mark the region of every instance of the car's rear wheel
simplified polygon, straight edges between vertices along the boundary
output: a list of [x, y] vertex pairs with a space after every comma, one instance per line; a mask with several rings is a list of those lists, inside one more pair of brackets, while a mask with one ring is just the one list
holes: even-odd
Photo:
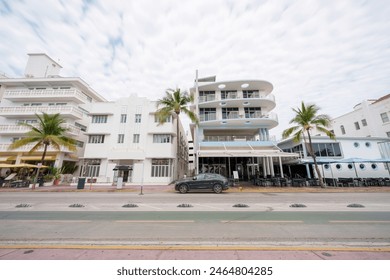
[[218, 194], [222, 192], [223, 188], [221, 184], [215, 184], [213, 187], [213, 191]]
[[183, 194], [188, 192], [188, 188], [187, 185], [183, 184], [179, 185], [179, 192]]

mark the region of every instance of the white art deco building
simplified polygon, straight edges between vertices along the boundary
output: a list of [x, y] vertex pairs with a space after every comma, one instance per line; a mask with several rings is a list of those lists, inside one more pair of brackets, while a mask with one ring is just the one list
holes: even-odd
[[28, 131], [27, 127], [19, 125], [21, 123], [27, 123], [32, 124], [37, 123], [37, 119], [35, 115], [43, 112], [51, 114], [60, 113], [62, 117], [66, 120], [66, 127], [69, 128], [69, 136], [77, 140], [77, 144], [78, 148], [76, 154], [63, 148], [59, 152], [49, 147], [46, 160], [49, 165], [62, 166], [64, 162], [72, 162], [78, 165], [78, 159], [83, 156], [86, 139], [84, 132], [87, 128], [89, 120], [88, 113], [92, 104], [96, 102], [104, 102], [106, 100], [96, 92], [81, 78], [65, 77], [60, 76], [61, 65], [46, 55], [47, 54], [29, 54], [29, 58], [25, 70], [25, 77], [19, 78], [14, 78], [0, 77], [0, 162], [17, 163], [25, 162], [30, 163], [40, 162], [42, 151], [34, 154], [28, 154], [33, 145], [23, 147], [12, 151], [8, 150], [9, 145], [14, 141], [21, 138]]
[[[192, 131], [194, 138], [194, 146], [197, 172], [209, 172], [218, 173], [230, 178], [235, 174], [239, 179], [249, 180], [254, 174], [262, 177], [277, 176], [284, 177], [282, 166], [283, 162], [291, 158], [297, 157], [297, 154], [283, 152], [276, 145], [276, 141], [270, 135], [270, 130], [278, 125], [278, 117], [272, 110], [276, 107], [275, 98], [272, 93], [273, 87], [271, 83], [259, 80], [248, 80], [217, 82], [213, 79], [200, 79], [190, 91], [195, 97], [195, 103], [193, 109], [198, 115], [200, 122], [198, 127], [193, 126]], [[206, 80], [211, 82], [201, 82]]]
[[[188, 167], [188, 148], [186, 135], [180, 123], [179, 137], [176, 132], [176, 118], [171, 116], [164, 124], [160, 125], [155, 115], [156, 103], [145, 98], [133, 95], [127, 98], [123, 98], [113, 102], [107, 102], [95, 103], [89, 113], [91, 118], [86, 134], [88, 138], [82, 163], [83, 169], [80, 176], [97, 178], [97, 182], [116, 182], [118, 177], [122, 178], [123, 182], [137, 184], [168, 184], [174, 180], [177, 172], [179, 177], [183, 177]], [[178, 153], [176, 150], [176, 137], [180, 138], [180, 148]]]

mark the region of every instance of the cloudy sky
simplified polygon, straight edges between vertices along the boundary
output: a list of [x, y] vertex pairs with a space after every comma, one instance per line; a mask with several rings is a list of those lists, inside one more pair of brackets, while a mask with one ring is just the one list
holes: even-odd
[[62, 76], [79, 76], [109, 101], [135, 93], [155, 100], [163, 96], [165, 89], [178, 87], [186, 90], [194, 85], [195, 71], [199, 70], [200, 77], [216, 75], [218, 81], [249, 79], [267, 80], [273, 84], [277, 103], [275, 111], [279, 116], [279, 126], [270, 132], [278, 138], [293, 115], [291, 108], [299, 106], [300, 101], [315, 103], [321, 107], [321, 112], [336, 117], [351, 110], [353, 106], [364, 99], [380, 97], [390, 92], [390, 0], [323, 0], [290, 1], [286, 0], [133, 0], [123, 1], [109, 0], [103, 1], [83, 0], [0, 0], [0, 71], [11, 77], [23, 77], [28, 53], [45, 53], [63, 65]]

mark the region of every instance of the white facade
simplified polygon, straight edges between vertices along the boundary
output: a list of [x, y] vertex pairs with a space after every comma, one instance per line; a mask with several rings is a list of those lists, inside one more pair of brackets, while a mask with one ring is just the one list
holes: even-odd
[[87, 129], [88, 123], [88, 110], [94, 102], [101, 102], [106, 100], [88, 86], [88, 84], [79, 78], [67, 78], [59, 76], [59, 72], [62, 67], [48, 56], [44, 54], [29, 54], [29, 59], [26, 68], [26, 77], [22, 78], [0, 78], [0, 161], [5, 162], [12, 162], [16, 163], [32, 161], [40, 162], [42, 152], [33, 154], [28, 153], [33, 146], [26, 146], [13, 151], [8, 150], [9, 145], [14, 141], [22, 137], [29, 129], [18, 124], [22, 122], [33, 124], [37, 121], [35, 114], [39, 114], [43, 112], [51, 114], [58, 113], [66, 120], [66, 127], [69, 128], [69, 136], [77, 140], [78, 151], [74, 153], [62, 148], [60, 152], [49, 147], [46, 160], [57, 166], [62, 166], [63, 161], [78, 162], [78, 158], [83, 156], [84, 146], [87, 139], [83, 133]]
[[347, 113], [332, 120], [332, 128], [336, 136], [373, 137], [386, 137], [390, 138], [390, 95], [386, 95], [378, 99], [366, 100], [354, 106], [353, 111]]
[[[387, 163], [383, 162], [379, 162], [383, 157], [381, 150], [381, 145], [388, 140], [387, 138], [373, 137], [345, 137], [341, 136], [333, 140], [325, 136], [313, 136], [312, 141], [314, 150], [317, 159], [320, 164], [320, 169], [324, 178], [378, 178], [389, 177], [389, 172], [387, 168]], [[279, 142], [278, 146], [286, 152], [297, 152], [301, 154], [301, 159], [291, 163], [289, 168], [292, 172], [288, 175], [295, 178], [297, 173], [303, 177], [311, 178], [317, 175], [313, 170], [312, 157], [308, 154], [306, 146], [303, 141], [296, 143], [290, 138]], [[328, 161], [330, 163], [323, 164]], [[371, 158], [372, 162], [369, 161]]]
[[177, 164], [179, 169], [179, 176], [183, 177], [187, 171], [188, 157], [188, 150], [186, 138], [183, 127], [180, 125], [179, 135], [181, 152], [177, 154], [176, 118], [171, 117], [166, 123], [160, 125], [155, 117], [156, 103], [145, 98], [134, 95], [114, 102], [95, 103], [90, 112], [90, 121], [87, 132], [88, 140], [85, 150], [83, 168], [81, 176], [97, 178], [97, 182], [116, 182], [118, 177], [123, 178], [123, 182], [137, 184], [168, 184], [174, 180]]
[[234, 172], [242, 179], [247, 180], [256, 175], [267, 177], [278, 175], [283, 177], [282, 163], [283, 159], [293, 157], [297, 155], [283, 153], [276, 145], [275, 141], [269, 134], [269, 130], [278, 125], [278, 117], [272, 110], [276, 107], [275, 98], [272, 93], [273, 87], [271, 83], [259, 80], [242, 80], [238, 81], [196, 83], [194, 88], [189, 89], [196, 99], [193, 108], [199, 118], [199, 126], [193, 129], [197, 173], [210, 172], [219, 173], [232, 179]]

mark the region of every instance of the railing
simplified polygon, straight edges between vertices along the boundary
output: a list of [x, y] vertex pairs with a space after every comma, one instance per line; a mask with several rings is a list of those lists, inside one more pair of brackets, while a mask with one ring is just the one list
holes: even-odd
[[76, 97], [82, 100], [87, 102], [88, 100], [87, 96], [80, 91], [81, 90], [73, 89], [46, 89], [40, 90], [36, 89], [32, 90], [20, 89], [22, 90], [6, 90], [4, 94], [4, 98], [20, 98], [27, 97], [31, 98], [38, 97], [46, 97], [50, 98], [57, 97], [65, 97], [63, 96], [70, 97]]
[[264, 116], [261, 111], [258, 111], [254, 112], [246, 113], [245, 116], [247, 118], [260, 118], [264, 117]]
[[216, 113], [209, 113], [207, 114], [201, 114], [199, 115], [199, 119], [201, 122], [206, 121], [211, 121], [216, 120]]
[[199, 103], [205, 102], [212, 101], [216, 100], [216, 98], [215, 94], [208, 94], [210, 95], [200, 96], [199, 99]]
[[39, 114], [43, 112], [45, 112], [49, 114], [54, 114], [58, 113], [65, 114], [69, 114], [69, 113], [76, 116], [77, 117], [82, 118], [83, 116], [83, 111], [74, 106], [19, 106], [17, 107], [0, 107], [0, 115], [3, 114]]
[[204, 142], [225, 142], [242, 141], [256, 141], [256, 138], [252, 136], [204, 136], [203, 141]]
[[225, 114], [223, 114], [223, 119], [236, 119], [240, 118], [239, 112], [228, 112]]
[[240, 94], [239, 94], [236, 92], [232, 93], [229, 93], [226, 95], [225, 96], [221, 94], [221, 100], [230, 99], [236, 99], [240, 98]]
[[[36, 145], [34, 144], [29, 144], [27, 145], [26, 145], [17, 149], [12, 150], [12, 151], [23, 152], [28, 152]], [[0, 151], [11, 151], [7, 148], [9, 148], [10, 144], [0, 144]], [[62, 146], [60, 148], [61, 153], [62, 152], [72, 153], [74, 151], [69, 150], [69, 149]], [[49, 152], [53, 152], [58, 151], [49, 145], [47, 151]], [[43, 152], [43, 148], [39, 149], [38, 148], [37, 152]]]
[[[30, 129], [30, 128], [26, 126], [22, 125], [0, 125], [0, 132], [3, 133], [25, 133], [31, 130]], [[80, 128], [77, 127], [71, 124], [68, 123], [62, 126], [67, 129], [68, 129], [68, 133], [70, 133], [76, 135], [80, 135], [81, 132]], [[37, 124], [31, 124], [35, 127], [37, 127]]]

